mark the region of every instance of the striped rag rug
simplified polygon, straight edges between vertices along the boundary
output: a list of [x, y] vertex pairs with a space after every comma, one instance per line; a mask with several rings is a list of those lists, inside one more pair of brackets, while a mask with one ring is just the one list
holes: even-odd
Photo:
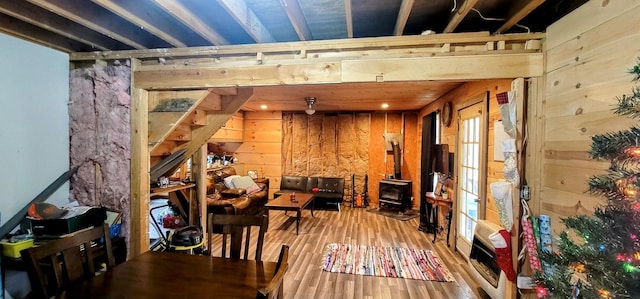
[[336, 243], [331, 243], [326, 245], [323, 254], [323, 270], [330, 272], [372, 276], [393, 277], [421, 280], [448, 282], [455, 281], [453, 276], [435, 253], [429, 250], [425, 250], [395, 247], [370, 246]]

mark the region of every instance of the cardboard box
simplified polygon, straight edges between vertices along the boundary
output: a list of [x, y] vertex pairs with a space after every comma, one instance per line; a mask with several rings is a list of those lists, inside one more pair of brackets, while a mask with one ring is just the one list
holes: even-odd
[[29, 239], [27, 240], [20, 241], [18, 242], [12, 243], [7, 240], [0, 241], [0, 245], [2, 248], [2, 255], [13, 258], [20, 258], [21, 256], [20, 251], [34, 246], [34, 239]]
[[102, 225], [106, 217], [106, 212], [104, 208], [100, 207], [77, 206], [77, 207], [66, 208], [69, 210], [65, 215], [58, 219], [49, 219], [39, 220], [31, 219], [31, 223], [33, 234], [37, 236], [59, 236], [72, 233], [85, 228]]

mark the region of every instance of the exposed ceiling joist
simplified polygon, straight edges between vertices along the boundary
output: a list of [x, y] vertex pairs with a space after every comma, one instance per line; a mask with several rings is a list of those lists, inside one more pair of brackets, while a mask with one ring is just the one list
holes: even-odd
[[459, 9], [454, 12], [449, 21], [443, 32], [444, 33], [452, 33], [469, 12], [475, 5], [479, 0], [465, 0], [465, 2], [461, 5]]
[[403, 0], [399, 11], [394, 31], [394, 35], [398, 36], [403, 34], [404, 29], [407, 22], [413, 6], [415, 0]]
[[347, 35], [348, 38], [353, 38], [353, 20], [352, 11], [351, 0], [344, 0], [345, 12], [346, 19]]
[[2, 32], [48, 47], [65, 52], [67, 52], [77, 47], [91, 48], [89, 46], [61, 36], [57, 34], [54, 34], [39, 27], [21, 21], [7, 15], [0, 14], [0, 32]]
[[[303, 41], [319, 41], [412, 35], [418, 35], [428, 29], [444, 33], [479, 32], [502, 33], [520, 31], [513, 27], [523, 23], [532, 32], [544, 32], [546, 27], [590, 0], [569, 0], [555, 1], [533, 0], [400, 0], [146, 0], [0, 0], [0, 13], [12, 19], [6, 28], [0, 27], [1, 31], [45, 45], [50, 44], [56, 39], [55, 48], [72, 53], [94, 51], [110, 52], [155, 50], [159, 52], [169, 50], [196, 48], [211, 52], [228, 45], [262, 45]], [[474, 6], [488, 16], [499, 16], [505, 20], [498, 22], [489, 22], [473, 13]], [[46, 31], [57, 37], [45, 37], [41, 42], [39, 31]], [[295, 54], [303, 58], [308, 56], [305, 49]], [[20, 28], [15, 22], [40, 28]], [[154, 56], [170, 57], [164, 54], [148, 54]], [[258, 50], [252, 50], [254, 57]], [[285, 49], [286, 54], [293, 52]], [[71, 49], [63, 50], [72, 45]]]
[[174, 0], [152, 0], [154, 1], [167, 12], [172, 15], [182, 23], [207, 40], [215, 45], [226, 45], [230, 43], [219, 33], [208, 25], [183, 5]]
[[290, 21], [300, 40], [303, 41], [312, 40], [313, 38], [310, 30], [303, 13], [301, 8], [297, 0], [279, 0], [286, 13]]
[[507, 21], [494, 33], [498, 34], [502, 33], [508, 30], [515, 25], [526, 16], [534, 10], [545, 2], [545, 0], [519, 0], [512, 4], [511, 8], [507, 16]]
[[[176, 47], [186, 47], [187, 45], [179, 40], [172, 34], [156, 26], [150, 15], [146, 12], [147, 8], [144, 7], [144, 2], [140, 1], [114, 0], [91, 0], [95, 3], [109, 10], [115, 14], [156, 36]], [[157, 19], [158, 15], [153, 17]]]
[[218, 0], [218, 2], [236, 21], [257, 43], [268, 43], [275, 42], [275, 40], [267, 28], [262, 23], [253, 11], [247, 5], [244, 1], [228, 0]]
[[142, 39], [136, 34], [137, 28], [129, 23], [108, 21], [104, 16], [103, 11], [99, 11], [85, 2], [57, 0], [26, 0], [32, 3], [50, 11], [105, 35], [130, 46], [137, 49], [144, 49], [149, 47], [139, 41]]
[[91, 46], [98, 50], [125, 49], [130, 49], [125, 45], [120, 43], [108, 37], [82, 26], [77, 26], [77, 24], [67, 19], [51, 13], [39, 7], [23, 1], [7, 0], [0, 0], [0, 12], [25, 22], [66, 37]]

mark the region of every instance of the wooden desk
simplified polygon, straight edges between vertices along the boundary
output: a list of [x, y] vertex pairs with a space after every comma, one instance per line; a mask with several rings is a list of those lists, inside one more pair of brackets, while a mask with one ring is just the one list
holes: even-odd
[[[292, 202], [290, 199], [290, 193], [285, 193], [280, 196], [269, 202], [264, 206], [270, 210], [296, 211], [296, 234], [298, 234], [299, 227], [299, 223], [301, 216], [302, 209], [303, 209], [310, 203], [314, 200], [313, 194], [305, 193], [295, 193], [295, 198], [296, 202]], [[313, 204], [311, 207], [311, 214], [313, 218], [313, 206]]]
[[267, 285], [274, 275], [276, 263], [250, 260], [225, 259], [217, 257], [193, 255], [165, 252], [150, 252], [142, 254], [104, 273], [82, 283], [73, 286], [54, 298], [200, 298], [256, 298], [257, 290]]
[[445, 199], [438, 195], [436, 195], [432, 192], [427, 192], [425, 195], [428, 203], [434, 205], [435, 215], [434, 219], [435, 225], [433, 242], [435, 243], [437, 236], [438, 230], [438, 226], [439, 206], [445, 208], [447, 212], [445, 218], [447, 221], [447, 235], [446, 239], [447, 243], [447, 246], [449, 246], [449, 242], [451, 223], [452, 219], [453, 201], [450, 199]]

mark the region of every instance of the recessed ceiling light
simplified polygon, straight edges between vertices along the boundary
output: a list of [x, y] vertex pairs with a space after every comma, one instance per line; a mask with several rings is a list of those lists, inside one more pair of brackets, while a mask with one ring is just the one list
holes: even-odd
[[264, 104], [259, 107], [262, 109], [267, 109], [267, 105]]
[[380, 106], [384, 109], [387, 109], [389, 106], [389, 104], [385, 103], [384, 103]]

